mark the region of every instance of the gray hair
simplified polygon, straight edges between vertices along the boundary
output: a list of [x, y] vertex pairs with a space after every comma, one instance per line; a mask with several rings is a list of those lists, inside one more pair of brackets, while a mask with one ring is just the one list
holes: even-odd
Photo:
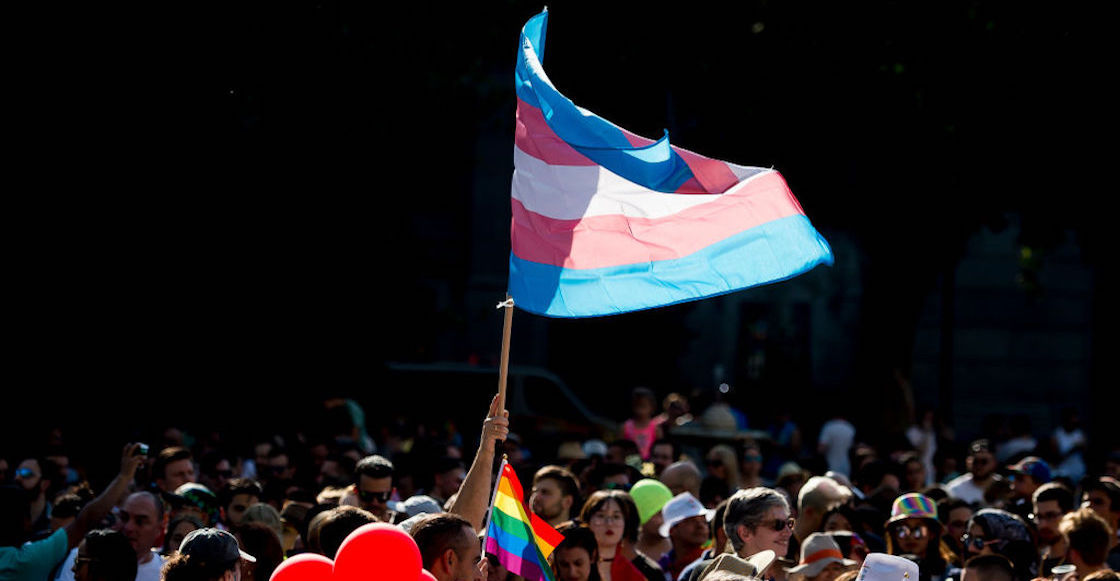
[[781, 493], [766, 487], [755, 487], [737, 491], [729, 498], [724, 520], [724, 530], [736, 553], [740, 550], [744, 544], [737, 532], [738, 525], [743, 525], [752, 530], [760, 525], [772, 508], [779, 507], [789, 512], [790, 508], [789, 503]]

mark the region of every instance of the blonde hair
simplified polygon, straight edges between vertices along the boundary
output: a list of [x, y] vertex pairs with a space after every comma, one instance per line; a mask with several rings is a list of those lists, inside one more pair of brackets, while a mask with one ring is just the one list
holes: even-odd
[[724, 444], [715, 444], [708, 452], [707, 457], [714, 456], [719, 459], [726, 468], [727, 476], [727, 482], [729, 490], [733, 492], [740, 488], [741, 478], [737, 452], [730, 445]]

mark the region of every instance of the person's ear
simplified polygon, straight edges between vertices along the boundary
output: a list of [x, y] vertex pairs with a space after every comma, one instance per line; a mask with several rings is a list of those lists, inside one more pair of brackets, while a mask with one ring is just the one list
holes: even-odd
[[741, 541], [745, 543], [749, 540], [752, 535], [750, 530], [745, 524], [740, 524], [736, 527], [735, 531]]
[[562, 496], [562, 505], [566, 511], [570, 511], [571, 508], [574, 502], [574, 497], [570, 496]]
[[453, 549], [449, 548], [444, 551], [444, 552], [440, 560], [443, 564], [446, 571], [454, 571], [456, 568], [458, 560], [458, 556]]

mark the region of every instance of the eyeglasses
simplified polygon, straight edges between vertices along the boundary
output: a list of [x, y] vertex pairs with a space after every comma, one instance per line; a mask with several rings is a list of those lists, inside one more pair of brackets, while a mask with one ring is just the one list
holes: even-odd
[[611, 522], [621, 523], [625, 521], [625, 517], [621, 514], [613, 515], [607, 515], [600, 513], [595, 513], [589, 519], [592, 524], [601, 524]]
[[75, 567], [85, 563], [89, 563], [97, 561], [97, 559], [88, 557], [76, 557], [74, 561]]
[[626, 484], [609, 482], [604, 484], [605, 489], [615, 490], [628, 491], [631, 489], [631, 484]]
[[20, 478], [32, 478], [36, 476], [35, 472], [31, 468], [22, 467], [15, 470], [15, 477]]
[[1031, 514], [1030, 519], [1036, 522], [1040, 522], [1057, 520], [1063, 516], [1063, 513], [1055, 511], [1043, 513], [1037, 514]]
[[899, 538], [910, 538], [919, 539], [923, 538], [927, 535], [928, 531], [925, 525], [920, 525], [912, 527], [901, 525], [894, 529], [894, 535]]
[[758, 526], [769, 528], [775, 532], [779, 532], [785, 529], [793, 530], [793, 529], [797, 520], [791, 517], [786, 519], [776, 519], [772, 521], [765, 521]]
[[723, 466], [723, 460], [716, 458], [706, 460], [706, 464], [711, 467], [717, 468]]
[[759, 455], [748, 455], [743, 458], [747, 462], [761, 462], [763, 458]]
[[358, 489], [358, 496], [362, 501], [369, 502], [376, 500], [381, 503], [386, 503], [392, 497], [392, 490], [380, 492], [369, 491]]
[[987, 540], [981, 537], [975, 537], [966, 533], [959, 539], [965, 548], [970, 548], [978, 552], [982, 550], [985, 546], [994, 544], [1000, 541], [999, 539]]

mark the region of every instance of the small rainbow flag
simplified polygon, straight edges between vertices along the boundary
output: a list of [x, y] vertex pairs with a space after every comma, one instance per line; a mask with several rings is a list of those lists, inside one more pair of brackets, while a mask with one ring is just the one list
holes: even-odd
[[565, 537], [550, 525], [525, 507], [523, 489], [512, 467], [503, 459], [497, 488], [494, 494], [486, 536], [485, 551], [496, 556], [505, 568], [529, 581], [556, 581], [546, 558]]

